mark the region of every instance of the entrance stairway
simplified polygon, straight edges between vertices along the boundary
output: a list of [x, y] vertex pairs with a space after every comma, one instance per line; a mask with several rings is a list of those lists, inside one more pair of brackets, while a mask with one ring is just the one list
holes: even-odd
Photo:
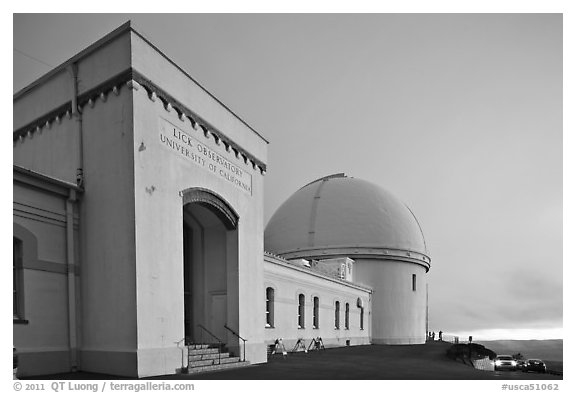
[[193, 374], [191, 373], [207, 372], [225, 369], [244, 367], [251, 363], [248, 361], [244, 361], [239, 357], [231, 356], [229, 352], [226, 352], [227, 349], [217, 344], [191, 344], [187, 346], [188, 350], [188, 373]]

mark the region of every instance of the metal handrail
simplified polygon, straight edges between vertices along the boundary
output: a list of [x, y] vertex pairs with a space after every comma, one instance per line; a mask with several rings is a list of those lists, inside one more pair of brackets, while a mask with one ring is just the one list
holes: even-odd
[[245, 339], [242, 337], [236, 332], [232, 329], [226, 325], [224, 325], [225, 330], [226, 329], [236, 336], [242, 340], [243, 340], [243, 361], [245, 361], [245, 347], [247, 339]]
[[[202, 330], [206, 332], [211, 336], [217, 340], [219, 344], [218, 353], [218, 364], [221, 364], [221, 351], [223, 347], [223, 342], [216, 336], [205, 327], [202, 325], [200, 324], [196, 325], [202, 329]], [[203, 336], [202, 334], [202, 338], [203, 340]]]

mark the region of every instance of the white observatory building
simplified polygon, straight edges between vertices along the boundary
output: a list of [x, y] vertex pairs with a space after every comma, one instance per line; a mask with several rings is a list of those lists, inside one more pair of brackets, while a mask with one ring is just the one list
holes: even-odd
[[320, 342], [329, 347], [380, 344], [420, 344], [426, 342], [426, 274], [431, 266], [423, 235], [417, 219], [404, 204], [374, 184], [340, 174], [320, 178], [297, 191], [277, 211], [264, 229], [264, 183], [267, 175], [268, 141], [191, 77], [128, 22], [16, 93], [13, 98], [13, 342], [19, 356], [19, 376], [46, 375], [77, 371], [133, 377], [204, 371], [264, 363], [281, 338], [288, 352]]
[[352, 282], [372, 288], [371, 301], [371, 342], [377, 344], [416, 344], [425, 342], [427, 272], [431, 266], [423, 234], [417, 219], [408, 207], [388, 192], [376, 185], [366, 181], [338, 174], [319, 179], [303, 187], [291, 196], [274, 214], [266, 227], [264, 236], [265, 250], [289, 260], [295, 259], [322, 260], [338, 258], [349, 258], [354, 261]]

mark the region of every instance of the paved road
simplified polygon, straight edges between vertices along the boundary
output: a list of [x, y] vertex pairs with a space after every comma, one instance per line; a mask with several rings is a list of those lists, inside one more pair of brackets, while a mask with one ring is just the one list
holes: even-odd
[[317, 352], [290, 354], [285, 358], [278, 356], [265, 364], [239, 369], [221, 371], [196, 375], [170, 377], [179, 379], [258, 380], [281, 379], [326, 380], [355, 379], [372, 380], [557, 380], [563, 377], [549, 374], [524, 373], [513, 371], [501, 371], [495, 372], [477, 370], [465, 364], [448, 359], [445, 354], [451, 344], [440, 342], [433, 342], [422, 345], [389, 346], [381, 345], [361, 346], [329, 349]]
[[[201, 374], [154, 377], [149, 379], [234, 380], [340, 380], [344, 379], [355, 380], [562, 380], [561, 376], [546, 374], [525, 373], [513, 371], [502, 371], [494, 372], [477, 370], [460, 362], [452, 361], [444, 355], [451, 344], [439, 342], [432, 342], [424, 345], [415, 345], [395, 346], [377, 345], [336, 348], [306, 353], [291, 353], [287, 356], [275, 355], [268, 363], [236, 369]], [[36, 379], [120, 379], [117, 377], [79, 372], [79, 373], [40, 377]]]

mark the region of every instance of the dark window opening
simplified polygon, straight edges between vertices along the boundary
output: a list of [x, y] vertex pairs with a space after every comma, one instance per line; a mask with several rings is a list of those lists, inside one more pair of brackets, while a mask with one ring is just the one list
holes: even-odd
[[301, 329], [305, 328], [305, 296], [301, 293], [298, 298], [298, 328]]
[[24, 319], [23, 310], [23, 287], [22, 264], [22, 259], [23, 247], [22, 242], [20, 239], [13, 237], [13, 319]]
[[270, 287], [266, 288], [266, 327], [274, 327], [274, 289]]
[[319, 327], [319, 299], [318, 297], [314, 297], [313, 300], [313, 327], [314, 329], [318, 329]]

